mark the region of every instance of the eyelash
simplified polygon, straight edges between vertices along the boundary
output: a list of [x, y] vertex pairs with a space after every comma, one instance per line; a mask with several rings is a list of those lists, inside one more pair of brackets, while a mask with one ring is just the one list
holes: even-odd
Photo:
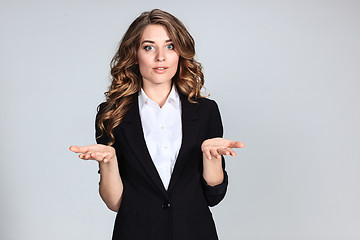
[[[169, 50], [174, 50], [174, 45], [172, 44], [170, 44], [165, 47]], [[149, 46], [144, 46], [144, 49], [147, 51], [151, 51], [152, 50], [153, 46], [151, 46], [147, 45]], [[171, 48], [167, 48], [170, 46], [171, 46]], [[150, 47], [151, 49], [149, 49]]]
[[146, 46], [143, 48], [147, 51], [153, 50], [151, 49], [147, 49], [150, 48], [154, 48], [151, 46]]
[[170, 50], [173, 50], [174, 49], [174, 45], [172, 44], [168, 44], [170, 45], [166, 45], [168, 46], [166, 47], [171, 46], [171, 49], [167, 48]]

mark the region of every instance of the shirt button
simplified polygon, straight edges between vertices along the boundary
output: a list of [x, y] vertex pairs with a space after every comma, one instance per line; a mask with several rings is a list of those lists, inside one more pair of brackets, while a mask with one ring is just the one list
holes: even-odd
[[165, 146], [164, 145], [164, 149], [167, 149], [169, 147]]
[[164, 203], [160, 206], [164, 209], [167, 209], [171, 207], [170, 203], [166, 202], [167, 203]]
[[166, 128], [163, 126], [161, 126], [160, 129], [163, 130]]

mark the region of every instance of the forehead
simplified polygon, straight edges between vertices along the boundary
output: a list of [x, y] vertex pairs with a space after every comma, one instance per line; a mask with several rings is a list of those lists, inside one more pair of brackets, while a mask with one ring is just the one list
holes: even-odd
[[165, 41], [170, 39], [170, 37], [167, 30], [166, 29], [163, 25], [155, 24], [150, 24], [152, 25], [148, 25], [144, 30], [142, 34], [141, 41], [148, 40], [155, 41], [153, 42], [158, 42]]

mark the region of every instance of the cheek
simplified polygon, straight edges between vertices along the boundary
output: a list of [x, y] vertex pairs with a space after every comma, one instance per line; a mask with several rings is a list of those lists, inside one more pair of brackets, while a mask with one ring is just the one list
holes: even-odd
[[146, 70], [149, 64], [147, 63], [146, 59], [141, 57], [142, 56], [138, 56], [138, 63], [140, 72], [142, 72]]
[[180, 57], [176, 54], [172, 56], [171, 59], [171, 64], [174, 66], [178, 66], [179, 58]]
[[178, 57], [174, 63], [175, 65], [175, 70], [176, 68], [175, 73], [176, 73], [179, 67], [179, 59]]

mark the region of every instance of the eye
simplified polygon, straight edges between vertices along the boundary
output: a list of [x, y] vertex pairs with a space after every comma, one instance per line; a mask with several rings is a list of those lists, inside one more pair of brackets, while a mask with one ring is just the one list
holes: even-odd
[[167, 49], [172, 50], [174, 49], [174, 45], [172, 44], [170, 44], [166, 46]]
[[151, 46], [146, 46], [143, 48], [147, 51], [149, 51], [153, 49], [153, 47]]

